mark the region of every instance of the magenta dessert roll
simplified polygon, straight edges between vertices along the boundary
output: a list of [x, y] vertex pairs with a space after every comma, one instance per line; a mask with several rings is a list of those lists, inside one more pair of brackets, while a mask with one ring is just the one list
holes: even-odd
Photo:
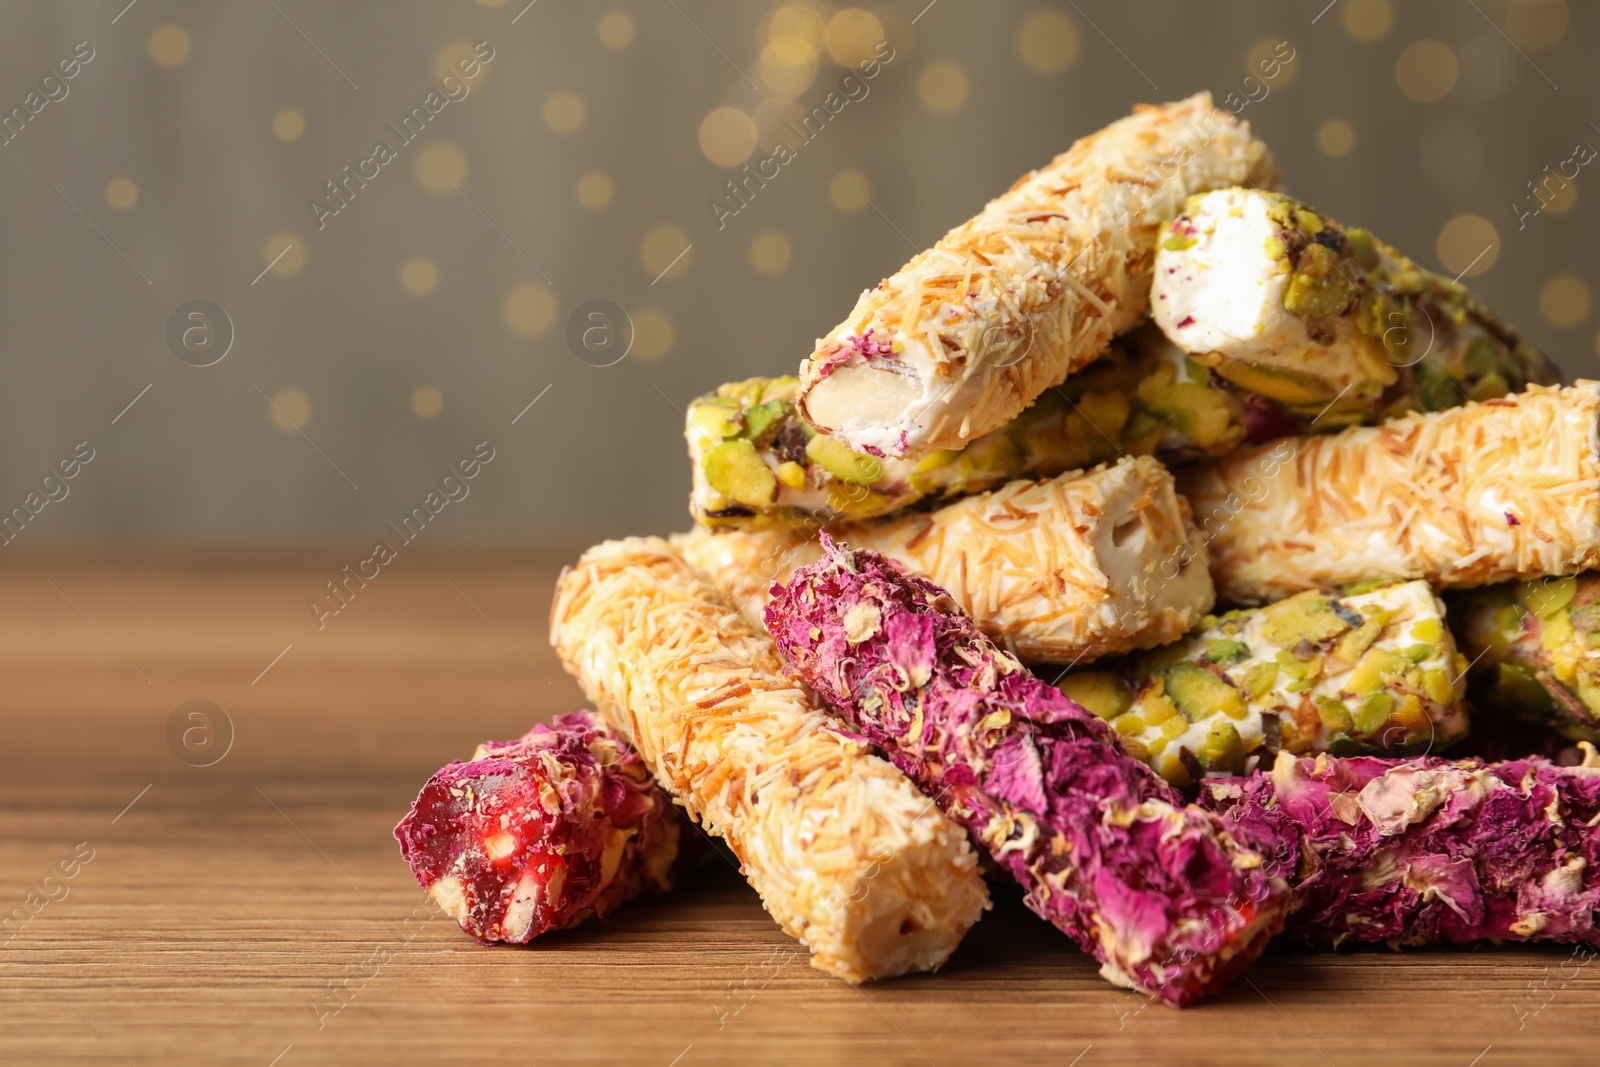
[[801, 569], [774, 595], [765, 620], [780, 649], [833, 711], [878, 747], [1026, 889], [1028, 905], [1101, 961], [1106, 979], [1180, 1006], [1214, 992], [1247, 966], [1281, 924], [1287, 903], [1287, 885], [1263, 870], [1261, 857], [1238, 844], [1218, 819], [1186, 804], [1174, 789], [1126, 751], [1107, 724], [1036, 677], [984, 635], [943, 589], [903, 572], [875, 552], [851, 550], [825, 537], [823, 558]]
[[395, 831], [403, 855], [429, 896], [469, 934], [482, 940], [524, 943], [545, 932], [572, 926], [590, 917], [601, 917], [644, 890], [669, 890], [674, 871], [698, 839], [631, 746], [592, 711], [580, 710], [535, 727], [517, 741], [484, 744], [469, 762], [453, 762], [433, 775]]
[[1316, 945], [1383, 941], [1395, 946], [1494, 940], [1600, 943], [1600, 760], [1586, 742], [1583, 766], [1561, 766], [1538, 757], [1490, 763], [1475, 759], [1299, 758], [1282, 753], [1269, 773], [1204, 782], [1201, 804], [1219, 814], [1236, 835], [1261, 851], [1269, 872], [1295, 885], [1287, 932]]

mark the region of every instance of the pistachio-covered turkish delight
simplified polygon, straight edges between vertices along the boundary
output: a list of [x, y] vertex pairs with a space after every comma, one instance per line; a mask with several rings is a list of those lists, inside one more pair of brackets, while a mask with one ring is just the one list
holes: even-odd
[[1342, 588], [1373, 580], [1425, 579], [1436, 587], [1465, 587], [1575, 573], [1600, 566], [1600, 381], [1581, 381], [1568, 388], [1533, 386], [1519, 394], [1431, 413], [1412, 413], [1376, 427], [1352, 427], [1333, 435], [1297, 437], [1238, 451], [1214, 462], [1180, 469], [1175, 476], [1209, 545], [1212, 572], [1221, 601], [1237, 604], [1262, 603], [1309, 589]]
[[[835, 536], [881, 553], [947, 589], [988, 635], [1020, 658], [1039, 663], [1089, 662], [1100, 656], [1159, 646], [1183, 636], [1212, 608], [1213, 596], [1203, 541], [1197, 536], [1168, 471], [1148, 455], [1042, 482], [1018, 481], [989, 493], [968, 497], [931, 512], [835, 526]], [[701, 526], [674, 541], [693, 565], [707, 572], [757, 625], [770, 587], [822, 554], [815, 529], [807, 525], [748, 531], [711, 531]]]
[[1085, 671], [1067, 675], [1059, 684], [1064, 693], [1112, 724], [1130, 753], [1146, 761], [1170, 782], [1186, 786], [1202, 775], [1239, 774], [1276, 753], [1392, 754], [1437, 750], [1465, 735], [1467, 722], [1462, 702], [1465, 664], [1443, 622], [1443, 608], [1426, 583], [1414, 580], [1341, 596], [1310, 591], [1262, 608], [1205, 617], [1200, 628], [1178, 643], [1137, 657], [1123, 672]]
[[824, 558], [798, 571], [766, 608], [767, 626], [783, 652], [835, 713], [879, 747], [1025, 888], [1027, 905], [1101, 961], [1105, 978], [1178, 1006], [1215, 991], [1248, 965], [1278, 926], [1286, 904], [1284, 882], [1264, 875], [1260, 859], [1128, 752], [1107, 724], [1025, 669], [984, 635], [939, 586], [904, 573], [882, 556], [824, 540]]
[[918, 460], [880, 458], [857, 452], [812, 430], [795, 411], [796, 377], [756, 378], [726, 385], [689, 403], [685, 429], [694, 473], [690, 511], [702, 525], [757, 528], [783, 521], [856, 521], [992, 489], [1018, 478], [1048, 478], [1130, 455], [1156, 455], [1169, 462], [1226, 454], [1244, 438], [1243, 407], [1229, 390], [1211, 382], [1210, 372], [1189, 359], [1150, 325], [1119, 338], [1107, 355], [1044, 394], [1026, 412], [959, 451], [937, 450]]
[[1317, 945], [1337, 945], [1348, 940], [1406, 946], [1488, 940], [1600, 943], [1600, 762], [1590, 746], [1582, 766], [1560, 766], [1538, 757], [1494, 763], [1422, 757], [1398, 762], [1381, 758], [1279, 755], [1271, 770], [1244, 778], [1208, 779], [1201, 788], [1201, 805], [1219, 814], [1232, 833], [1261, 852], [1268, 872], [1295, 886], [1286, 932]]
[[1452, 612], [1461, 646], [1474, 665], [1469, 674], [1469, 694], [1478, 708], [1503, 716], [1512, 716], [1552, 729], [1569, 740], [1600, 742], [1600, 574], [1590, 572], [1574, 577], [1555, 577], [1465, 591], [1452, 596]]
[[958, 449], [1012, 421], [1050, 388], [1103, 354], [1112, 337], [1133, 327], [1148, 310], [1153, 257], [1159, 225], [1175, 216], [1192, 193], [1240, 184], [1271, 186], [1278, 178], [1266, 148], [1248, 129], [1203, 93], [1173, 104], [1147, 106], [1078, 142], [1046, 166], [1029, 174], [890, 277], [862, 293], [849, 317], [822, 337], [800, 371], [799, 411], [812, 426], [852, 450], [874, 455], [919, 458], [939, 449]]
[[570, 927], [590, 917], [604, 917], [618, 905], [645, 890], [669, 890], [675, 868], [697, 837], [626, 741], [592, 712], [582, 709], [533, 728], [518, 741], [482, 744], [470, 762], [453, 762], [431, 776], [395, 832], [404, 857], [431, 898], [469, 934], [481, 940], [524, 943], [544, 932]]
[[713, 585], [659, 538], [633, 538], [596, 545], [562, 573], [552, 609], [551, 638], [561, 660], [609, 722], [629, 740], [660, 783], [707, 832], [725, 840], [774, 920], [811, 950], [813, 967], [852, 982], [938, 968], [989, 904], [976, 856], [961, 828], [925, 800], [903, 773], [841, 730], [783, 664], [769, 635], [747, 622]]
[[[1554, 384], [1561, 380], [1557, 368], [1456, 282], [1427, 271], [1364, 230], [1344, 226], [1283, 193], [1233, 188], [1197, 194], [1164, 230], [1155, 263], [1151, 313], [1164, 332], [1184, 350], [1248, 392], [1269, 399], [1308, 430], [1378, 422], [1410, 410], [1433, 411], [1520, 391], [1527, 384]], [[1295, 431], [1258, 412], [1279, 434]]]

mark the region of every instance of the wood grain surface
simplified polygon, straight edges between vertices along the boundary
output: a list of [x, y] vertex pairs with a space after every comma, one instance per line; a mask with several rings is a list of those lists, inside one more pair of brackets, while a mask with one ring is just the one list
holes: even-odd
[[[1595, 1063], [1600, 1036], [1600, 966], [1584, 967], [1562, 948], [1321, 954], [1275, 949], [1221, 999], [1182, 1012], [1156, 1007], [1100, 981], [1091, 962], [999, 885], [996, 904], [940, 973], [856, 989], [813, 971], [733, 870], [714, 860], [668, 896], [629, 904], [612, 919], [517, 948], [480, 946], [431, 909], [401, 860], [390, 831], [432, 769], [580, 702], [547, 648], [547, 609], [558, 555], [471, 552], [403, 555], [319, 630], [306, 603], [350, 559], [348, 553], [14, 553], [0, 571], [0, 915], [14, 916], [0, 936], [0, 1063], [427, 1064], [947, 1064], [1012, 1062], [1055, 1064], [1473, 1065]], [[191, 700], [212, 701], [231, 724], [231, 747], [210, 767], [189, 766], [220, 755], [225, 723], [169, 746], [169, 719]]]

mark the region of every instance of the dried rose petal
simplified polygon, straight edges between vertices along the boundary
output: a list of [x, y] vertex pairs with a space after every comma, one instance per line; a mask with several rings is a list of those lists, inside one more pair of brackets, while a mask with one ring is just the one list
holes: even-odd
[[601, 916], [645, 889], [666, 891], [680, 854], [680, 840], [687, 844], [695, 833], [652, 778], [634, 750], [593, 712], [582, 710], [535, 727], [518, 741], [485, 744], [471, 762], [453, 762], [433, 775], [395, 831], [403, 856], [428, 894], [470, 934], [482, 940], [524, 943], [546, 931], [572, 926], [591, 916]]
[[1538, 757], [1493, 763], [1477, 760], [1350, 758], [1280, 756], [1269, 773], [1204, 782], [1201, 805], [1219, 813], [1236, 835], [1261, 851], [1271, 872], [1296, 884], [1288, 930], [1309, 942], [1336, 945], [1346, 939], [1412, 945], [1497, 939], [1600, 943], [1595, 921], [1600, 909], [1600, 765], [1591, 747], [1586, 766], [1562, 767]]
[[1106, 724], [1029, 672], [990, 641], [938, 586], [903, 573], [877, 553], [851, 550], [824, 537], [825, 555], [776, 592], [765, 619], [780, 648], [834, 711], [881, 749], [1025, 887], [1029, 906], [1101, 961], [1106, 978], [1181, 1006], [1215, 990], [1250, 963], [1281, 923], [1288, 899], [1286, 885], [1262, 872], [1260, 857], [1237, 846], [1217, 819], [1185, 804], [1176, 791], [1126, 751]]

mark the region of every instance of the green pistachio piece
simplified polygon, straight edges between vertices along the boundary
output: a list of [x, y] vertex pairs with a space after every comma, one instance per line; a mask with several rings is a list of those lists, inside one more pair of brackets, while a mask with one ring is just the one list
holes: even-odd
[[1221, 715], [1237, 720], [1243, 719], [1248, 713], [1246, 702], [1240, 691], [1207, 670], [1187, 661], [1172, 664], [1164, 673], [1166, 693], [1181, 712], [1192, 721], [1206, 720]]
[[1350, 711], [1343, 702], [1327, 696], [1316, 696], [1314, 701], [1320, 721], [1329, 731], [1349, 733], [1354, 725]]
[[730, 440], [709, 448], [701, 458], [701, 466], [708, 484], [719, 493], [730, 500], [756, 508], [770, 507], [775, 501], [777, 480], [749, 440]]
[[1197, 754], [1201, 766], [1208, 770], [1217, 769], [1222, 770], [1237, 769], [1245, 754], [1242, 739], [1235, 725], [1226, 719], [1219, 719], [1210, 726]]
[[841, 481], [853, 485], [868, 485], [876, 481], [882, 474], [881, 466], [874, 457], [854, 452], [844, 445], [828, 437], [817, 435], [807, 443], [806, 452], [807, 457]]
[[1132, 708], [1133, 696], [1131, 685], [1118, 675], [1109, 672], [1085, 671], [1067, 675], [1057, 686], [1062, 693], [1102, 719], [1110, 720], [1126, 713]]
[[1206, 643], [1206, 656], [1213, 662], [1224, 665], [1234, 663], [1246, 657], [1249, 651], [1248, 646], [1245, 642], [1225, 639], [1208, 639]]
[[784, 421], [792, 411], [792, 407], [780, 401], [769, 401], [750, 408], [744, 413], [745, 427], [740, 436], [752, 442], [757, 449], [762, 449], [771, 444], [781, 429]]

